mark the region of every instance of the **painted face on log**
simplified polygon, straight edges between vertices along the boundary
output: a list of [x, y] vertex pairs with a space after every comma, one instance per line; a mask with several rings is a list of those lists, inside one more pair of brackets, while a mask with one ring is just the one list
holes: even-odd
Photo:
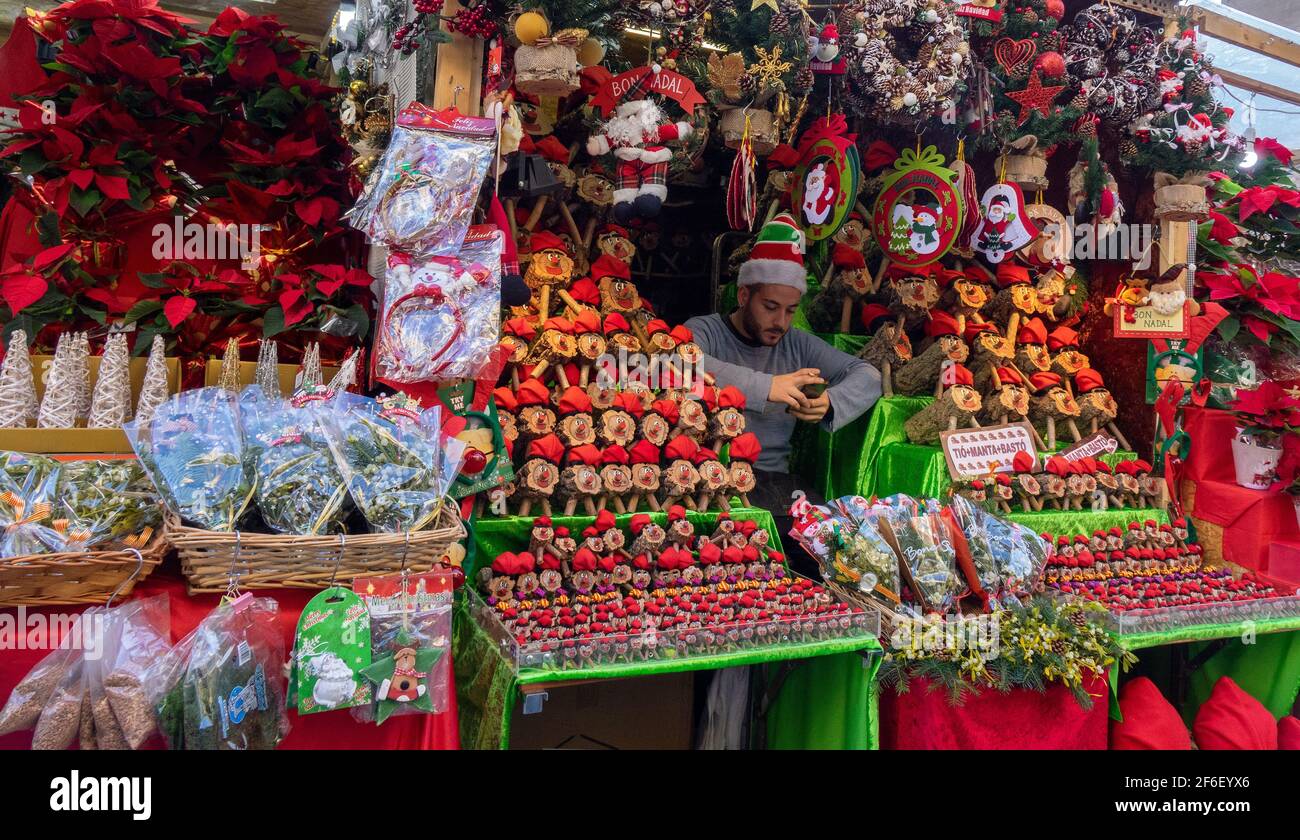
[[569, 447], [574, 447], [594, 443], [596, 439], [595, 429], [590, 415], [584, 412], [580, 412], [561, 418], [559, 425], [559, 434]]
[[1038, 314], [1038, 294], [1035, 287], [1026, 283], [1010, 286], [1010, 295], [1013, 306], [1022, 313], [1029, 315]]
[[966, 279], [958, 279], [953, 282], [953, 287], [958, 297], [959, 304], [963, 307], [973, 310], [979, 310], [986, 306], [991, 298], [991, 291], [987, 285]]
[[754, 489], [756, 481], [751, 463], [736, 461], [731, 464], [731, 484], [738, 492], [747, 494]]
[[608, 410], [601, 416], [600, 427], [600, 436], [606, 443], [627, 447], [635, 437], [636, 427], [636, 422], [628, 413], [620, 410]]
[[524, 469], [524, 486], [543, 495], [551, 495], [559, 479], [559, 470], [555, 464], [539, 459], [533, 459], [526, 463]]
[[1079, 405], [1069, 394], [1064, 388], [1056, 387], [1049, 390], [1049, 397], [1053, 404], [1058, 414], [1065, 416], [1077, 417], [1080, 413]]
[[950, 389], [955, 405], [964, 411], [973, 413], [979, 410], [982, 402], [979, 393], [969, 386], [957, 385]]
[[1080, 370], [1091, 366], [1088, 356], [1076, 350], [1069, 349], [1058, 352], [1053, 363], [1071, 377]]
[[955, 336], [947, 335], [939, 337], [938, 341], [946, 358], [960, 364], [964, 364], [969, 356], [969, 349], [963, 340]]
[[940, 295], [937, 281], [930, 277], [919, 278], [915, 277], [910, 277], [891, 281], [894, 292], [902, 306], [912, 309], [928, 311], [934, 307], [938, 302]]
[[550, 409], [543, 406], [527, 406], [521, 410], [519, 420], [528, 434], [534, 437], [542, 437], [554, 431], [556, 422], [555, 413]]
[[545, 249], [532, 254], [524, 279], [530, 289], [537, 289], [544, 285], [552, 285], [566, 283], [571, 279], [574, 268], [574, 261], [562, 251], [555, 249]]
[[632, 469], [632, 480], [635, 487], [642, 492], [650, 492], [657, 491], [660, 486], [661, 469], [657, 466], [650, 464], [637, 464]]
[[1033, 496], [1039, 495], [1042, 491], [1040, 484], [1032, 475], [1026, 473], [1017, 474], [1017, 481], [1022, 491], [1027, 494]]
[[606, 491], [615, 495], [621, 495], [631, 490], [632, 486], [630, 468], [620, 465], [607, 465], [601, 469], [602, 482]]
[[593, 362], [606, 352], [606, 341], [602, 335], [593, 332], [580, 334], [577, 339], [577, 346], [578, 354], [587, 361]]
[[636, 286], [631, 282], [612, 277], [601, 278], [599, 285], [603, 309], [627, 313], [637, 311], [640, 307], [640, 297]]
[[1045, 346], [1037, 344], [1021, 344], [1019, 350], [1019, 356], [1028, 362], [1028, 367], [1041, 372], [1046, 372], [1051, 369], [1052, 359], [1050, 354]]
[[1022, 386], [1014, 384], [1005, 384], [999, 394], [999, 402], [1006, 409], [1008, 413], [1023, 416], [1027, 415], [1029, 408], [1029, 395], [1027, 390]]

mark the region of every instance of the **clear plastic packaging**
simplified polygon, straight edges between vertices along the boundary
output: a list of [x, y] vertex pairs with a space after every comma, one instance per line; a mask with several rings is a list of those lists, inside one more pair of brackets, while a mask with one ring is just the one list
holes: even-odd
[[346, 482], [353, 500], [375, 532], [397, 533], [423, 529], [436, 521], [463, 460], [466, 443], [444, 435], [441, 428], [442, 411], [437, 405], [420, 411], [418, 403], [402, 395], [378, 400], [343, 392], [330, 404], [314, 407], [338, 467]]
[[911, 581], [918, 590], [915, 594], [921, 598], [927, 608], [943, 612], [952, 606], [965, 587], [961, 574], [958, 570], [955, 550], [947, 534], [946, 526], [938, 514], [929, 512], [922, 507], [916, 515], [909, 513], [906, 507], [892, 508], [882, 518], [892, 531], [903, 562], [910, 572]]
[[115, 630], [104, 653], [102, 688], [125, 743], [131, 749], [139, 749], [157, 729], [155, 713], [145, 686], [145, 676], [151, 666], [170, 650], [170, 623], [168, 598], [165, 594], [132, 601], [110, 612]]
[[33, 470], [24, 475], [7, 473], [0, 474], [0, 558], [16, 557], [59, 550], [64, 544], [63, 535], [49, 527], [49, 517], [53, 508], [60, 472], [56, 469], [51, 471]]
[[[83, 701], [86, 695], [85, 660], [78, 651], [74, 651], [71, 660], [43, 705], [33, 733], [32, 750], [63, 750], [69, 748], [80, 732], [83, 712]], [[85, 713], [91, 712], [86, 704]]]
[[502, 233], [493, 226], [472, 227], [459, 254], [454, 257], [432, 257], [417, 261], [394, 256], [385, 280], [383, 308], [376, 342], [374, 371], [377, 378], [396, 386], [417, 382], [434, 382], [476, 377], [489, 362], [499, 340]]
[[445, 572], [429, 572], [416, 575], [393, 575], [380, 578], [357, 578], [353, 587], [365, 602], [370, 620], [371, 666], [362, 672], [374, 685], [373, 704], [353, 708], [352, 713], [355, 719], [380, 723], [394, 715], [443, 712], [447, 709], [450, 693], [453, 576]]
[[235, 395], [219, 387], [207, 387], [177, 394], [160, 405], [151, 420], [143, 426], [133, 419], [123, 427], [136, 453], [168, 507], [187, 522], [208, 530], [229, 532], [235, 530], [253, 495], [254, 485], [243, 460], [243, 440], [238, 405]]
[[141, 533], [147, 528], [156, 530], [162, 525], [157, 493], [138, 460], [75, 460], [62, 466], [54, 518], [67, 520], [61, 531], [65, 544], [58, 550], [74, 550], [86, 548]]
[[416, 103], [399, 113], [391, 138], [362, 197], [348, 214], [353, 226], [364, 232], [374, 241], [418, 254], [454, 255], [459, 251], [495, 150], [495, 125], [492, 120], [462, 116], [449, 109], [438, 113]]
[[348, 497], [347, 486], [335, 463], [327, 441], [319, 426], [316, 413], [300, 397], [291, 400], [266, 396], [259, 386], [247, 387], [240, 397], [240, 415], [243, 425], [247, 470], [255, 479], [257, 506], [266, 525], [276, 533], [310, 536], [343, 533]]
[[36, 725], [47, 703], [67, 672], [80, 657], [80, 653], [65, 643], [42, 658], [13, 689], [0, 712], [0, 736], [32, 728]]

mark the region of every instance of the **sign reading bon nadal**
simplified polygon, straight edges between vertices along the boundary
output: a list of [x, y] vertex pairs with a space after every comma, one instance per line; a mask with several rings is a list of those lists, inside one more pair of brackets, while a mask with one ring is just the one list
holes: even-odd
[[[658, 94], [674, 101], [689, 115], [697, 106], [705, 105], [705, 100], [689, 78], [674, 71], [664, 69], [656, 74], [652, 73], [644, 88], [640, 89], [638, 96], [643, 97], [649, 94]], [[650, 70], [646, 67], [639, 67], [610, 78], [601, 84], [590, 103], [593, 108], [600, 111], [602, 117], [608, 117], [620, 101]]]

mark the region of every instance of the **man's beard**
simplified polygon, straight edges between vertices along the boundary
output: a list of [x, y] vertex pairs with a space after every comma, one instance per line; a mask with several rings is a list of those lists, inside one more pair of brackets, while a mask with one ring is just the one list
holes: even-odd
[[785, 334], [785, 330], [775, 329], [768, 331], [764, 331], [747, 307], [740, 310], [741, 323], [745, 333], [753, 340], [768, 346], [774, 346]]

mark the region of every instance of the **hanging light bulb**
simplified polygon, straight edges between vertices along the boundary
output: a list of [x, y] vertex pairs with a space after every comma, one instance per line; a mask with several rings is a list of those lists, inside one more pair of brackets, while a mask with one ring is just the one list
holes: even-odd
[[1251, 169], [1258, 161], [1258, 156], [1255, 148], [1256, 132], [1256, 118], [1255, 95], [1253, 93], [1247, 105], [1246, 116], [1247, 128], [1243, 136], [1246, 141], [1246, 152], [1242, 160], [1237, 166], [1241, 169]]

